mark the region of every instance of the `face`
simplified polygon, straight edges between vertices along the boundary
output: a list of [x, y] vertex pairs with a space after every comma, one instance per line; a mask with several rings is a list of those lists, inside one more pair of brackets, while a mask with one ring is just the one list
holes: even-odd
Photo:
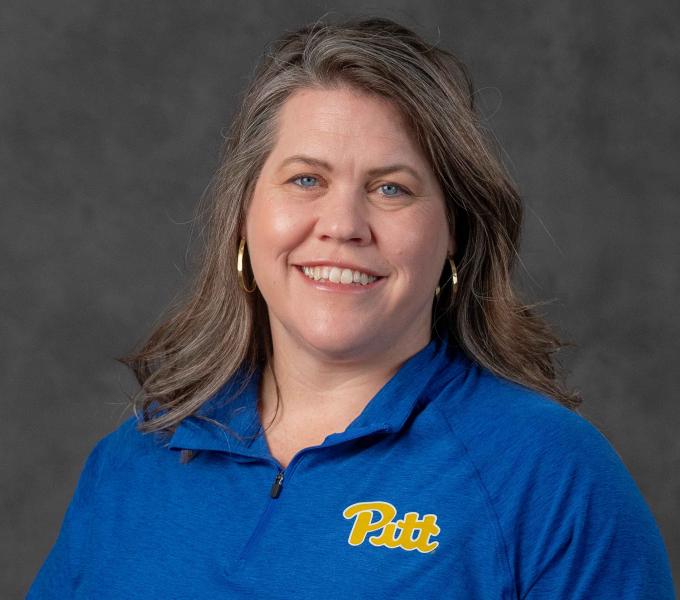
[[267, 304], [275, 353], [291, 344], [327, 359], [363, 359], [398, 348], [418, 350], [429, 341], [433, 295], [448, 253], [453, 253], [454, 243], [449, 234], [442, 191], [427, 161], [414, 142], [398, 110], [386, 100], [348, 88], [333, 89], [305, 89], [297, 91], [284, 104], [279, 114], [276, 142], [261, 171], [247, 212], [244, 231], [250, 263], [259, 289]]

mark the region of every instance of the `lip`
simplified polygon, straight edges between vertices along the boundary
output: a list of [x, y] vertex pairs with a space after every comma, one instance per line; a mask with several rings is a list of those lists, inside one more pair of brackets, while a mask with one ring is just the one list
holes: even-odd
[[313, 267], [320, 266], [337, 267], [341, 269], [350, 269], [354, 271], [358, 271], [373, 276], [381, 278], [386, 277], [372, 270], [352, 263], [344, 262], [343, 263], [320, 259], [317, 261], [308, 261], [300, 263], [296, 263], [295, 266], [300, 267]]
[[[330, 280], [315, 280], [308, 277], [304, 273], [302, 267], [295, 265], [294, 270], [298, 272], [300, 276], [306, 283], [319, 290], [355, 294], [360, 294], [372, 290], [381, 284], [386, 277], [380, 277], [372, 282], [365, 285], [355, 284], [344, 284], [331, 282]], [[314, 264], [319, 266], [319, 262]]]

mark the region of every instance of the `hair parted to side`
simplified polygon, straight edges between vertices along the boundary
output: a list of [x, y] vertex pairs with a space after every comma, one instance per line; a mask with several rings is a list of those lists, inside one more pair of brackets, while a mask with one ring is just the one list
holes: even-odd
[[531, 305], [521, 303], [510, 282], [518, 250], [523, 210], [517, 189], [485, 138], [474, 104], [473, 83], [464, 64], [450, 52], [427, 43], [414, 32], [386, 18], [364, 18], [335, 23], [319, 21], [286, 34], [272, 44], [257, 67], [225, 140], [218, 168], [206, 197], [206, 237], [200, 267], [187, 298], [157, 327], [137, 351], [118, 360], [132, 368], [141, 387], [133, 399], [135, 414], [143, 416], [139, 431], [172, 433], [181, 420], [193, 414], [241, 368], [247, 376], [237, 394], [257, 368], [271, 363], [272, 347], [266, 304], [259, 291], [247, 295], [238, 285], [236, 263], [240, 232], [259, 172], [275, 142], [277, 117], [284, 102], [300, 88], [348, 86], [389, 99], [399, 108], [444, 191], [449, 224], [456, 239], [457, 291], [452, 295], [448, 264], [442, 264], [441, 293], [433, 305], [433, 336], [447, 336], [467, 355], [497, 375], [544, 394], [573, 410], [582, 403], [578, 394], [565, 388], [554, 354], [563, 344]]

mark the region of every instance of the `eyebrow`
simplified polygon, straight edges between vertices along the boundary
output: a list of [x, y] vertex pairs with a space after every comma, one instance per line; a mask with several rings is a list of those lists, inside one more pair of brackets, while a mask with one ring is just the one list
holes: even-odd
[[[393, 164], [372, 169], [367, 172], [370, 177], [377, 177], [399, 171], [404, 171], [410, 174], [422, 183], [422, 177], [415, 169], [406, 164]], [[297, 154], [289, 157], [282, 161], [279, 167], [279, 170], [291, 163], [298, 162], [304, 163], [311, 166], [322, 168], [332, 173], [333, 167], [326, 161], [302, 154]]]

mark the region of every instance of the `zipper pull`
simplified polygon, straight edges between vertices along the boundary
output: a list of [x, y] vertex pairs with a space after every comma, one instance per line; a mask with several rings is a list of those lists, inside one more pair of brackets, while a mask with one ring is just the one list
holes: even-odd
[[272, 498], [278, 498], [280, 494], [283, 480], [284, 476], [284, 472], [280, 471], [277, 475], [272, 486], [270, 494]]

